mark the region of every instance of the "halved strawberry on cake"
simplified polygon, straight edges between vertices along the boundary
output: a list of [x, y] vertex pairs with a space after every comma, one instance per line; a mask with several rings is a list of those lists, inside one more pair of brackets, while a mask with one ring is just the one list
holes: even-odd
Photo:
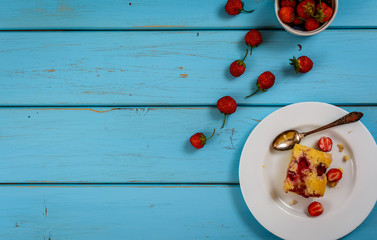
[[329, 167], [332, 161], [332, 156], [328, 153], [316, 150], [315, 149], [298, 144], [296, 144], [291, 152], [291, 156], [287, 171], [287, 175], [283, 187], [285, 192], [293, 192], [298, 194], [306, 198], [311, 197], [322, 197], [325, 192], [327, 182], [326, 173], [327, 168]]

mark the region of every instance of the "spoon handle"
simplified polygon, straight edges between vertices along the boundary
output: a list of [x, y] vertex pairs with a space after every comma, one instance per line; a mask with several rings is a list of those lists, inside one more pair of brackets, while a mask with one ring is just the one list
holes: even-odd
[[306, 136], [323, 130], [340, 125], [355, 122], [361, 119], [363, 115], [363, 113], [359, 112], [352, 112], [348, 114], [333, 122], [324, 126], [308, 132], [302, 133], [304, 137], [305, 136]]

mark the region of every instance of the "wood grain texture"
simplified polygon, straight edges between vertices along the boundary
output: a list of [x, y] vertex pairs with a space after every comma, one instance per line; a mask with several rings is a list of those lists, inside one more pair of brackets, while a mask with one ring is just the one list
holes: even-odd
[[[0, 167], [0, 182], [87, 182], [94, 183], [131, 182], [199, 183], [204, 182], [221, 183], [226, 182], [237, 183], [239, 158], [244, 144], [252, 129], [265, 117], [278, 107], [239, 107], [236, 113], [230, 116], [225, 129], [220, 129], [223, 117], [215, 106], [201, 108], [27, 108], [0, 108]], [[376, 140], [377, 136], [377, 107], [344, 107], [348, 111], [360, 111], [365, 114], [362, 121]], [[189, 143], [189, 139], [195, 132], [202, 132], [209, 137], [214, 128], [218, 129], [215, 135], [202, 150], [195, 150]]]
[[[53, 240], [70, 239], [175, 239], [278, 239], [259, 224], [249, 211], [243, 200], [239, 186], [168, 186], [126, 186], [117, 185], [113, 186], [90, 186], [84, 187], [72, 186], [24, 186], [0, 187], [0, 194], [8, 197], [0, 199], [0, 239], [49, 239]], [[376, 207], [364, 222], [354, 231], [343, 239], [370, 239], [377, 234], [375, 223], [377, 219]]]
[[[229, 65], [236, 59], [242, 58], [245, 53], [246, 46], [243, 39], [246, 31], [134, 32], [0, 32], [0, 50], [3, 59], [8, 59], [0, 65], [0, 105], [7, 106], [17, 105], [30, 106], [44, 105], [49, 106], [80, 105], [96, 106], [125, 105], [139, 106], [164, 105], [214, 105], [219, 97], [226, 95], [233, 96], [239, 104], [277, 104], [282, 105], [302, 101], [321, 101], [336, 104], [377, 104], [376, 88], [377, 68], [373, 67], [377, 50], [377, 30], [332, 30], [310, 38], [298, 38], [283, 31], [262, 31], [264, 41], [245, 62], [247, 66], [246, 72], [240, 78], [233, 78], [229, 73]], [[276, 75], [276, 85], [266, 93], [261, 93], [248, 100], [243, 98], [255, 89], [257, 77], [263, 72], [268, 70]], [[309, 73], [296, 75], [288, 60], [293, 56], [309, 55], [314, 62], [314, 69]], [[304, 48], [299, 53], [297, 44], [301, 44]]]
[[[128, 1], [112, 0], [105, 1], [97, 0], [64, 0], [52, 1], [30, 0], [3, 0], [0, 9], [0, 29], [7, 30], [32, 29], [81, 29], [85, 30], [96, 29], [180, 29], [238, 29], [261, 28], [281, 28], [276, 18], [273, 0], [254, 1], [245, 1], [245, 9], [255, 9], [255, 13], [232, 16], [227, 15], [224, 9], [227, 0], [219, 1], [214, 0], [200, 1], [147, 0]], [[376, 1], [363, 1], [341, 0], [338, 13], [334, 21], [330, 27], [337, 28], [375, 28], [377, 24], [377, 18], [375, 17]]]

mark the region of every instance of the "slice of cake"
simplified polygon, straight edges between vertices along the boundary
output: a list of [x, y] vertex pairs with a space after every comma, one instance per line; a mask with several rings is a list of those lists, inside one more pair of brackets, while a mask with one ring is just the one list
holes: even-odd
[[328, 153], [316, 150], [315, 149], [298, 144], [296, 144], [291, 152], [291, 156], [287, 171], [287, 175], [284, 184], [284, 188], [285, 192], [293, 192], [307, 198], [310, 197], [321, 197], [324, 195], [327, 182], [326, 173], [325, 175], [327, 169], [330, 165], [332, 161], [332, 156]]

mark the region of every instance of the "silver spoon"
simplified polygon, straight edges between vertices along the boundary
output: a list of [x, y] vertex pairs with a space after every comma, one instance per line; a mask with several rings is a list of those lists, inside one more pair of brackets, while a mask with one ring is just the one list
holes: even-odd
[[273, 140], [272, 145], [273, 149], [282, 151], [292, 149], [295, 144], [300, 142], [303, 137], [329, 128], [344, 124], [355, 122], [361, 119], [363, 115], [363, 113], [359, 112], [352, 112], [335, 121], [322, 127], [316, 129], [308, 132], [300, 133], [298, 131], [294, 130], [288, 130], [281, 133]]

